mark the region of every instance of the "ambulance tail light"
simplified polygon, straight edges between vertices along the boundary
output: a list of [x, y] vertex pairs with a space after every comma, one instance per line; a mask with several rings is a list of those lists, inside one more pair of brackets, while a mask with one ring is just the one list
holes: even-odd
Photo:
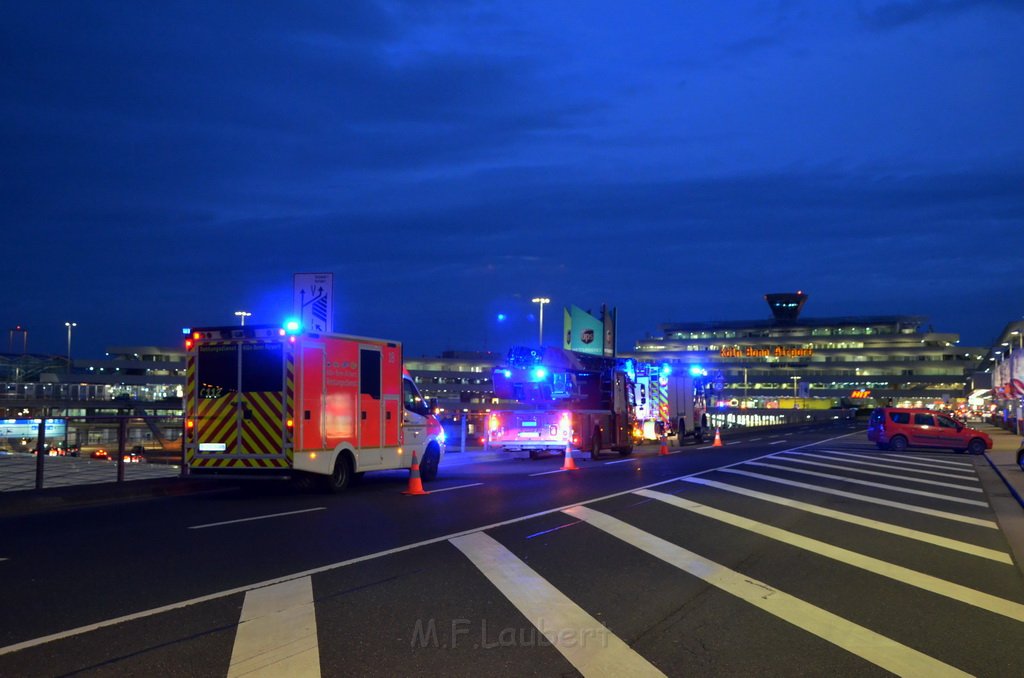
[[294, 419], [290, 418], [289, 417], [286, 421], [286, 426], [289, 430], [294, 428]]
[[189, 338], [185, 340], [185, 347], [186, 351], [190, 351], [193, 347], [194, 343], [193, 339]]

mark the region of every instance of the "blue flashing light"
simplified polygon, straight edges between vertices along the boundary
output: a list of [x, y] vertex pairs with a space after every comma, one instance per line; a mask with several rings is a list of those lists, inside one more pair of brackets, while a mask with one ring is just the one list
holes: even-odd
[[660, 376], [663, 378], [667, 378], [672, 374], [672, 370], [671, 366], [666, 363], [662, 363], [660, 370]]
[[535, 380], [540, 381], [544, 380], [548, 376], [548, 371], [544, 366], [539, 366], [532, 371], [532, 375]]
[[507, 318], [506, 314], [502, 313], [498, 313], [497, 316], [497, 320], [500, 322], [504, 322]]
[[631, 359], [627, 359], [623, 365], [624, 371], [631, 381], [635, 381], [636, 377], [635, 362]]
[[191, 328], [187, 327], [183, 327], [182, 330], [182, 334], [186, 336], [191, 334]]
[[288, 334], [298, 334], [301, 330], [301, 323], [298, 319], [290, 318], [285, 321], [284, 326], [285, 329]]
[[691, 376], [702, 376], [703, 370], [699, 365], [695, 365], [690, 367], [689, 372]]
[[511, 371], [512, 370], [506, 369], [502, 371], [503, 376], [506, 378], [511, 378]]

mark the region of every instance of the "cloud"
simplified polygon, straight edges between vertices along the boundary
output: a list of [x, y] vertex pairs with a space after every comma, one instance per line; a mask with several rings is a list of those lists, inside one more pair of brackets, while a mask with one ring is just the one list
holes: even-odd
[[1017, 0], [902, 0], [893, 2], [868, 3], [869, 6], [860, 5], [858, 14], [863, 24], [869, 28], [877, 30], [888, 30], [920, 22], [935, 17], [945, 17], [976, 8], [993, 8], [1014, 11], [1024, 11], [1024, 3]]

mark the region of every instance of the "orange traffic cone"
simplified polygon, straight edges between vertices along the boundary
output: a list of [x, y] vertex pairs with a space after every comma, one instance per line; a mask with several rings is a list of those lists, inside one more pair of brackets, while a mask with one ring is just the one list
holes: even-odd
[[578, 468], [576, 464], [572, 455], [572, 449], [570, 444], [567, 444], [566, 447], [563, 468], [562, 466], [562, 470], [577, 470]]
[[718, 427], [716, 427], [716, 431], [712, 447], [719, 447], [723, 446], [722, 439], [721, 441], [720, 431]]
[[659, 456], [665, 456], [669, 455], [669, 450], [666, 437], [662, 435], [661, 440], [661, 444], [659, 452]]
[[408, 489], [402, 494], [411, 495], [425, 495], [430, 493], [423, 489], [419, 466], [415, 452], [412, 452], [412, 460], [411, 471]]

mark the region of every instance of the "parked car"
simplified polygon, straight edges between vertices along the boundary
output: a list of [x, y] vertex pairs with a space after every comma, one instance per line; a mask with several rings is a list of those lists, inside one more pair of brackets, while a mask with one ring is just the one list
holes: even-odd
[[869, 417], [867, 435], [869, 441], [875, 442], [879, 449], [901, 451], [911, 447], [949, 448], [962, 453], [981, 454], [992, 447], [992, 439], [984, 432], [970, 428], [946, 415], [926, 409], [884, 407], [875, 409]]

